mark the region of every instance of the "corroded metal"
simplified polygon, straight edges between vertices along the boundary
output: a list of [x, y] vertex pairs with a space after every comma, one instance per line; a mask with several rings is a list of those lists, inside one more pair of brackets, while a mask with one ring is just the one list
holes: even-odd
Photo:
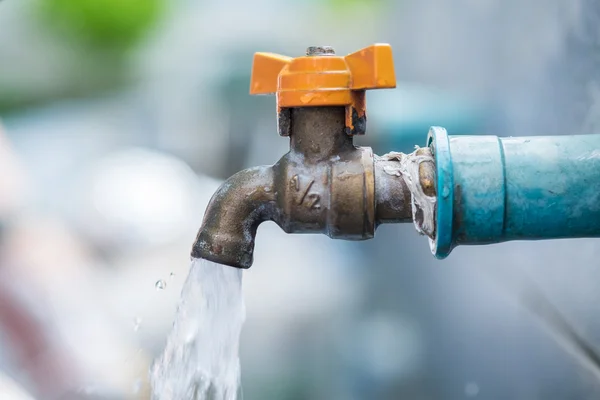
[[376, 156], [375, 164], [376, 204], [376, 220], [377, 224], [389, 223], [412, 222], [411, 198], [411, 194], [404, 180], [396, 176], [385, 172], [385, 168], [395, 168], [397, 161], [385, 160]]
[[287, 233], [323, 233], [332, 238], [351, 240], [362, 240], [372, 238], [378, 224], [390, 222], [412, 222], [409, 190], [403, 178], [384, 173], [385, 166], [395, 161], [378, 160], [369, 147], [354, 147], [352, 136], [346, 134], [345, 107], [306, 107], [289, 109], [290, 150], [275, 165], [252, 168], [238, 173], [227, 180], [214, 195], [206, 211], [204, 221], [192, 249], [192, 256], [240, 268], [247, 268], [252, 265], [254, 244], [257, 227], [262, 221], [273, 220]]
[[[426, 161], [419, 164], [419, 182], [422, 188], [425, 195], [433, 197], [436, 193], [435, 188], [435, 164], [432, 159], [431, 161]], [[424, 148], [419, 148], [416, 152], [417, 155], [424, 155], [431, 156], [431, 150], [428, 146]]]
[[331, 55], [335, 55], [335, 51], [333, 47], [329, 46], [311, 46], [307, 48], [306, 53], [307, 56], [316, 56]]

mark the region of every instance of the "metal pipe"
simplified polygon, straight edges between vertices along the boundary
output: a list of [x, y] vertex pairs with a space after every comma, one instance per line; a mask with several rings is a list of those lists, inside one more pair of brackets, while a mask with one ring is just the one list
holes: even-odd
[[375, 159], [375, 174], [376, 210], [376, 224], [391, 223], [412, 222], [411, 198], [411, 194], [404, 180], [385, 171], [395, 169], [398, 163], [397, 161], [383, 159], [379, 157]]
[[437, 197], [436, 236], [432, 243], [432, 250], [437, 258], [445, 258], [455, 246], [463, 244], [487, 244], [515, 240], [530, 240], [587, 237], [600, 237], [600, 135], [549, 136], [500, 138], [495, 136], [448, 136], [444, 128], [434, 127], [430, 130], [428, 141], [432, 148], [435, 158], [437, 181]]

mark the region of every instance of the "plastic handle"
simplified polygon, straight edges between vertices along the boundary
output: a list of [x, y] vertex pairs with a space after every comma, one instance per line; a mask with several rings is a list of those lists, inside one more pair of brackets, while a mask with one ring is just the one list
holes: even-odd
[[258, 53], [254, 55], [250, 89], [250, 94], [272, 94], [278, 92], [300, 91], [304, 92], [330, 90], [356, 90], [394, 88], [396, 84], [391, 46], [387, 44], [375, 44], [343, 57], [330, 55], [308, 56], [293, 58], [271, 53]]

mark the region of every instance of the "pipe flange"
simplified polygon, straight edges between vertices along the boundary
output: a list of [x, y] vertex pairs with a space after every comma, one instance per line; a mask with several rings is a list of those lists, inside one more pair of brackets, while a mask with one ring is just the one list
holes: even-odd
[[427, 144], [431, 149], [435, 159], [436, 168], [437, 190], [436, 229], [436, 234], [434, 239], [430, 239], [430, 248], [435, 257], [439, 259], [444, 259], [449, 255], [453, 248], [452, 231], [453, 221], [454, 187], [453, 170], [449, 139], [446, 129], [440, 127], [434, 126], [429, 129]]

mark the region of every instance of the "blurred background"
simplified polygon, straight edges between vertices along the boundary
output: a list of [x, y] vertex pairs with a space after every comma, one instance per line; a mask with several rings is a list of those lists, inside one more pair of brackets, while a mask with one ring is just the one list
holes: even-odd
[[[0, 5], [0, 397], [4, 399], [148, 399], [148, 366], [163, 348], [174, 317], [176, 303], [189, 266], [189, 251], [209, 199], [222, 180], [244, 167], [273, 163], [287, 150], [288, 142], [276, 134], [275, 98], [248, 96], [252, 53], [265, 50], [299, 57], [309, 45], [331, 45], [342, 55], [379, 41], [393, 45], [398, 89], [368, 93], [369, 130], [358, 142], [379, 152], [411, 151], [415, 144], [423, 145], [430, 125], [443, 125], [453, 134], [539, 135], [600, 133], [600, 3], [593, 0], [277, 0], [3, 0]], [[411, 225], [379, 227], [375, 240], [363, 243], [335, 241], [314, 235], [287, 236], [271, 223], [263, 225], [258, 236], [254, 267], [243, 274], [248, 317], [240, 340], [244, 399], [599, 399], [600, 377], [597, 366], [573, 347], [526, 298], [534, 292], [565, 319], [591, 347], [600, 346], [600, 241], [570, 240], [457, 248], [446, 261], [437, 261]]]

